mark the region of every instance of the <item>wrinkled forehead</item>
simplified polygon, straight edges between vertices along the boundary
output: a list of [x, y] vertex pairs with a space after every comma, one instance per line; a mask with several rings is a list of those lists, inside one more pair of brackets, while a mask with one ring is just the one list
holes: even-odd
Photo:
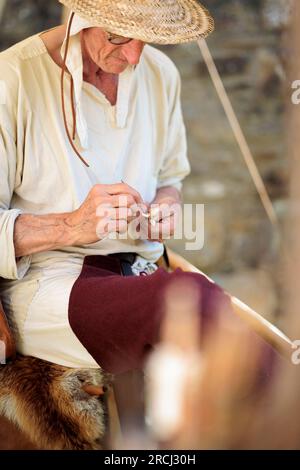
[[100, 50], [109, 48], [113, 45], [109, 40], [111, 36], [110, 33], [103, 28], [99, 27], [92, 27], [90, 28], [86, 28], [80, 32], [82, 36], [84, 44], [90, 48], [100, 51]]

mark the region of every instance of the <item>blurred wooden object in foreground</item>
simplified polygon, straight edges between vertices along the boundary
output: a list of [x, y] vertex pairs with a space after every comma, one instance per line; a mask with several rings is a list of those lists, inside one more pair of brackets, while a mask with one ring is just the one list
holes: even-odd
[[[265, 318], [235, 297], [230, 296], [234, 312], [243, 320], [248, 324], [250, 328], [272, 345], [278, 352], [289, 358], [291, 356], [292, 348], [292, 341], [281, 331], [274, 325], [269, 322]], [[168, 253], [171, 269], [173, 270], [179, 267], [184, 271], [196, 272], [206, 275], [190, 263], [181, 256], [169, 249], [168, 248]]]
[[158, 442], [159, 447], [165, 449], [227, 449], [246, 448], [251, 445], [251, 438], [256, 428], [255, 416], [258, 409], [263, 409], [266, 397], [274, 378], [274, 370], [266, 365], [270, 359], [270, 350], [243, 320], [237, 317], [220, 313], [217, 323], [200, 349], [199, 330], [199, 289], [188, 281], [179, 281], [170, 286], [166, 293], [165, 309], [166, 315], [161, 331], [161, 343], [155, 349], [151, 356], [146, 369], [146, 390], [147, 414], [151, 438]]

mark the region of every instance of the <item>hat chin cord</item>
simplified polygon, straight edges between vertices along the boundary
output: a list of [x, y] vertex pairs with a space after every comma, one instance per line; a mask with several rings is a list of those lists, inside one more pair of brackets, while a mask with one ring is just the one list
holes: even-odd
[[75, 14], [76, 13], [72, 12], [69, 22], [67, 31], [66, 44], [63, 60], [61, 76], [61, 99], [63, 116], [64, 124], [67, 136], [70, 144], [72, 148], [76, 154], [85, 166], [89, 167], [88, 163], [85, 160], [77, 149], [74, 143], [76, 132], [76, 111], [74, 101], [74, 80], [71, 74], [71, 83], [70, 92], [72, 115], [73, 124], [72, 137], [69, 130], [66, 116], [66, 112], [64, 92], [64, 79], [67, 68], [66, 64], [68, 53], [70, 40], [71, 28], [73, 20]]

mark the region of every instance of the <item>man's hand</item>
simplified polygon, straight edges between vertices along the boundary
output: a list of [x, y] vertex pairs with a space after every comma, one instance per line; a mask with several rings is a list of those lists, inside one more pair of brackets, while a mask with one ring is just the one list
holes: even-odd
[[157, 241], [161, 242], [172, 237], [174, 235], [181, 211], [181, 195], [179, 191], [172, 187], [166, 187], [158, 190], [156, 197], [152, 203], [147, 207], [150, 217], [143, 220], [141, 220], [141, 230], [143, 234], [146, 234], [146, 238], [152, 241]]
[[77, 245], [90, 244], [105, 238], [112, 232], [122, 233], [127, 232], [128, 224], [132, 219], [135, 213], [129, 208], [132, 206], [143, 204], [143, 200], [138, 192], [128, 185], [124, 183], [110, 185], [97, 185], [92, 188], [86, 199], [79, 209], [71, 213], [65, 220], [72, 234], [73, 240], [72, 245]]
[[68, 213], [43, 215], [39, 216], [28, 214], [22, 214], [16, 219], [14, 231], [14, 245], [16, 258], [39, 252], [53, 250], [66, 246], [77, 246], [94, 243], [101, 239], [105, 238], [112, 232], [125, 232], [131, 219], [130, 205], [143, 205], [143, 200], [138, 192], [125, 183], [109, 185], [97, 185], [92, 188], [82, 205], [75, 211]]

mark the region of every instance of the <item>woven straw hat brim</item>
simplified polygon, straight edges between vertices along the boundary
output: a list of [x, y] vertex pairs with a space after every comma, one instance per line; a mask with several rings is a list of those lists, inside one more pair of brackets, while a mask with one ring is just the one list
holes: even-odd
[[98, 26], [112, 33], [141, 40], [148, 43], [165, 44], [176, 44], [194, 41], [198, 39], [207, 37], [214, 29], [214, 22], [211, 16], [205, 7], [195, 0], [58, 0], [63, 4], [83, 18], [95, 26]]

